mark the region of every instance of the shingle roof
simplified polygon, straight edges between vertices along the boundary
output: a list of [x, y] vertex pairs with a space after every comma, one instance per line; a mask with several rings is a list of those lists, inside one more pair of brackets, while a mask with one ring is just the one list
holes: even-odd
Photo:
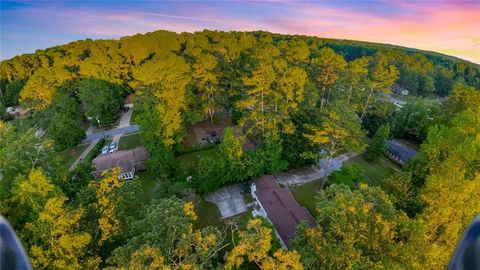
[[96, 171], [103, 171], [112, 169], [116, 167], [120, 167], [122, 169], [121, 173], [133, 171], [132, 170], [135, 163], [142, 162], [148, 159], [148, 154], [147, 150], [143, 147], [137, 147], [137, 148], [126, 150], [118, 151], [112, 154], [109, 154], [96, 157], [92, 162], [93, 166], [95, 167]]
[[133, 103], [133, 94], [131, 94], [127, 95], [124, 99], [124, 104], [129, 104]]
[[404, 162], [406, 162], [412, 158], [417, 154], [417, 151], [409, 147], [403, 143], [399, 141], [395, 140], [388, 140], [387, 143], [387, 149], [390, 153], [399, 158]]
[[266, 213], [271, 222], [273, 223], [282, 239], [286, 245], [289, 245], [290, 240], [295, 236], [296, 228], [301, 221], [306, 221], [311, 227], [315, 227], [317, 224], [313, 217], [304, 207], [300, 206], [287, 189], [282, 189], [271, 175], [266, 175], [261, 177], [255, 182], [256, 186], [256, 194]]

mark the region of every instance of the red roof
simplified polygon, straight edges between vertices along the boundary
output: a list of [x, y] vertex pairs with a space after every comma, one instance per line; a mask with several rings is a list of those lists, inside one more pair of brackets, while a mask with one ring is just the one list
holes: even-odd
[[315, 227], [317, 224], [312, 215], [294, 199], [289, 190], [280, 187], [271, 174], [260, 177], [255, 183], [256, 185], [256, 194], [269, 219], [273, 223], [282, 239], [286, 245], [289, 245], [289, 241], [295, 236], [296, 228], [301, 221], [306, 221], [311, 227]]
[[99, 156], [95, 158], [92, 162], [95, 169], [99, 172], [112, 169], [116, 167], [120, 167], [122, 173], [129, 172], [133, 170], [135, 164], [143, 162], [147, 160], [149, 155], [147, 151], [144, 147], [138, 147], [131, 149], [118, 151], [112, 154], [108, 154]]

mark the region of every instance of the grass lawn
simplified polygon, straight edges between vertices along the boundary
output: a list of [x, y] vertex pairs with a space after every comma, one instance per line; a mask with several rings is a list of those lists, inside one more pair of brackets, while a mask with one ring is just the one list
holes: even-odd
[[138, 133], [134, 134], [128, 134], [121, 137], [119, 141], [118, 150], [125, 150], [134, 148], [142, 145], [140, 135], [141, 134]]
[[147, 203], [154, 197], [155, 197], [155, 193], [158, 189], [160, 185], [160, 181], [156, 177], [151, 171], [147, 169], [148, 170], [138, 172], [134, 181], [140, 181], [143, 189], [144, 195], [142, 199]]
[[63, 158], [62, 164], [65, 169], [66, 167], [67, 171], [73, 163], [83, 152], [89, 145], [88, 143], [86, 144], [78, 145], [74, 148], [66, 150], [60, 153]]
[[217, 147], [213, 147], [215, 148], [212, 148], [200, 151], [188, 153], [177, 157], [177, 161], [179, 162], [180, 167], [186, 171], [187, 171], [198, 163], [199, 159], [203, 157], [214, 157], [218, 154], [219, 148]]
[[109, 146], [112, 142], [113, 139], [111, 137], [107, 137], [106, 139], [105, 137], [105, 141], [104, 146]]
[[371, 184], [375, 184], [390, 176], [397, 171], [401, 171], [401, 168], [386, 158], [382, 158], [376, 161], [372, 162], [365, 160], [364, 155], [360, 155], [353, 158], [348, 161], [349, 164], [355, 162], [359, 164], [365, 171], [364, 175], [367, 181]]
[[205, 199], [198, 195], [194, 202], [195, 207], [195, 211], [197, 215], [196, 226], [199, 228], [203, 228], [211, 225], [221, 229], [224, 225], [224, 223], [217, 207], [215, 204], [204, 200]]
[[321, 190], [323, 179], [318, 179], [311, 182], [301, 185], [293, 187], [290, 187], [290, 191], [296, 200], [300, 205], [305, 207], [313, 216], [316, 216], [316, 210], [314, 196]]
[[130, 123], [133, 124], [137, 123], [137, 119], [138, 115], [142, 113], [142, 110], [134, 108], [133, 109], [133, 110], [131, 118]]
[[89, 145], [90, 144], [81, 144], [83, 145], [78, 145], [74, 148], [63, 151], [62, 156], [64, 156], [63, 164], [68, 170], [73, 163], [83, 152]]

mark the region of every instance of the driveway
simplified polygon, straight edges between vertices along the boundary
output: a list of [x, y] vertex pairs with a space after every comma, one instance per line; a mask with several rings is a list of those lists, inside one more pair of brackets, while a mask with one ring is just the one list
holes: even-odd
[[243, 195], [241, 191], [240, 185], [234, 185], [232, 186], [224, 187], [218, 190], [207, 195], [206, 200], [213, 203], [217, 205], [217, 206], [220, 211], [222, 218], [227, 218], [247, 211], [247, 207], [245, 203]]
[[291, 170], [287, 172], [274, 175], [274, 176], [278, 183], [287, 186], [295, 186], [300, 185], [319, 179], [323, 179], [324, 182], [329, 175], [336, 170], [340, 170], [343, 165], [343, 163], [356, 156], [360, 153], [346, 153], [344, 154], [332, 159], [329, 167], [327, 159], [320, 159], [316, 165], [312, 165], [307, 167]]

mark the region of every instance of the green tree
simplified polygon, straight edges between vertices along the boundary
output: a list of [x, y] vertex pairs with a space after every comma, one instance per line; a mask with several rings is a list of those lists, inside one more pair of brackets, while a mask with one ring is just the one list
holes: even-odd
[[262, 136], [266, 133], [270, 132], [277, 133], [282, 130], [286, 133], [291, 133], [295, 130], [290, 118], [291, 114], [297, 110], [299, 105], [303, 100], [303, 91], [307, 76], [305, 71], [298, 67], [289, 67], [287, 61], [279, 60], [260, 62], [256, 69], [252, 72], [251, 76], [244, 77], [244, 84], [248, 87], [245, 93], [245, 97], [238, 102], [237, 106], [244, 109], [243, 117], [241, 121], [241, 125], [248, 128], [247, 133], [257, 130], [258, 126]]
[[425, 246], [425, 236], [422, 223], [411, 220], [403, 212], [396, 209], [388, 196], [379, 188], [374, 188], [361, 184], [359, 189], [352, 190], [344, 185], [332, 185], [320, 192], [316, 199], [318, 227], [312, 228], [304, 225], [299, 228], [298, 236], [292, 241], [292, 249], [300, 252], [302, 265], [307, 269], [359, 269], [363, 268], [378, 269], [385, 267], [395, 269], [422, 269], [421, 264], [424, 259], [423, 254], [417, 251]]
[[329, 99], [331, 90], [335, 84], [339, 79], [341, 74], [344, 70], [347, 64], [343, 57], [335, 53], [333, 49], [326, 47], [319, 50], [316, 58], [312, 58], [311, 63], [312, 67], [312, 72], [321, 93], [320, 108], [322, 111], [323, 106], [327, 104]]
[[300, 255], [295, 251], [288, 251], [284, 249], [278, 249], [272, 252], [272, 229], [264, 225], [262, 220], [257, 218], [258, 219], [251, 219], [248, 223], [245, 230], [239, 231], [239, 241], [235, 244], [233, 248], [226, 256], [226, 260], [225, 269], [237, 269], [241, 266], [246, 266], [247, 262], [254, 263], [259, 269], [266, 270], [282, 269], [283, 270], [300, 270], [304, 269], [300, 262]]
[[377, 53], [373, 58], [370, 65], [367, 84], [369, 89], [365, 102], [362, 113], [360, 118], [363, 119], [373, 99], [373, 95], [375, 91], [379, 91], [385, 93], [389, 93], [390, 91], [389, 87], [394, 83], [398, 76], [398, 71], [394, 66], [389, 64], [387, 56], [381, 53]]
[[[145, 132], [150, 132], [156, 139], [160, 139], [166, 146], [170, 146], [178, 141], [182, 125], [182, 120], [183, 113], [186, 109], [185, 104], [186, 87], [190, 80], [190, 67], [182, 58], [170, 52], [157, 55], [151, 60], [134, 70], [133, 75], [135, 79], [135, 84], [139, 91], [146, 94], [145, 98], [150, 100], [151, 103], [145, 103], [149, 106], [144, 108], [144, 112], [154, 108], [155, 113], [147, 112], [149, 117], [153, 117], [157, 119], [152, 119], [151, 127], [154, 130], [142, 126]], [[148, 141], [150, 138], [145, 137]]]
[[368, 73], [368, 66], [371, 59], [370, 57], [362, 57], [351, 61], [347, 64], [343, 75], [340, 79], [342, 84], [346, 88], [347, 96], [347, 104], [356, 103], [360, 97], [360, 93], [365, 90], [366, 86], [366, 80]]
[[420, 154], [426, 161], [427, 176], [423, 187], [420, 193], [420, 198], [426, 206], [420, 216], [426, 225], [428, 239], [431, 244], [427, 252], [429, 259], [426, 264], [428, 268], [432, 269], [446, 267], [449, 258], [468, 225], [480, 211], [480, 194], [477, 192], [480, 188], [480, 144], [478, 139], [480, 130], [480, 111], [478, 106], [474, 109], [469, 109], [456, 115], [453, 120], [448, 126], [440, 125], [433, 126], [429, 131], [426, 142], [422, 145]]
[[13, 179], [20, 175], [28, 175], [29, 171], [33, 168], [41, 167], [46, 169], [48, 173], [54, 168], [53, 164], [52, 149], [52, 142], [35, 136], [35, 129], [30, 129], [23, 133], [16, 132], [14, 126], [8, 123], [0, 122], [0, 169], [4, 179], [0, 183], [0, 188], [2, 191], [1, 200], [8, 198], [7, 192], [8, 194], [10, 192]]
[[27, 177], [20, 175], [14, 180], [11, 197], [11, 201], [7, 203], [8, 212], [4, 212], [9, 218], [11, 223], [15, 225], [17, 229], [21, 229], [28, 222], [36, 220], [40, 212], [42, 211], [47, 200], [59, 193], [59, 190], [45, 174], [42, 169], [33, 169], [29, 172]]
[[333, 172], [329, 177], [329, 182], [332, 184], [343, 184], [349, 186], [351, 189], [356, 188], [356, 185], [365, 182], [364, 176], [364, 171], [361, 166], [357, 163], [350, 164], [346, 164], [342, 166], [340, 170]]
[[193, 221], [197, 218], [191, 203], [184, 203], [179, 199], [173, 198], [167, 199], [164, 198], [153, 202], [148, 208], [144, 217], [134, 222], [127, 241], [124, 245], [114, 250], [111, 256], [107, 261], [111, 265], [126, 267], [135, 253], [146, 247], [158, 249], [157, 253], [165, 259], [165, 261], [175, 269], [188, 269], [188, 267], [195, 269], [212, 269], [212, 261], [222, 247], [222, 241], [223, 237], [219, 231], [212, 227], [208, 227], [202, 230], [193, 230]]
[[218, 105], [217, 101], [221, 92], [218, 86], [218, 74], [217, 70], [218, 62], [215, 56], [211, 54], [203, 53], [195, 57], [195, 62], [192, 66], [192, 74], [196, 85], [201, 104], [204, 106], [204, 110], [207, 114], [213, 128], [213, 118]]
[[242, 181], [245, 177], [245, 165], [243, 148], [241, 139], [235, 136], [234, 132], [232, 128], [225, 128], [222, 142], [220, 145], [220, 160], [224, 162], [223, 168], [224, 170], [223, 172], [226, 179], [230, 181]]
[[20, 94], [20, 102], [26, 102], [32, 107], [36, 109], [43, 110], [49, 107], [51, 104], [58, 88], [65, 82], [73, 78], [73, 75], [63, 67], [54, 67], [56, 68], [45, 69], [41, 69], [37, 71], [34, 75], [30, 77], [28, 81], [22, 90]]
[[306, 126], [309, 131], [304, 134], [304, 136], [323, 150], [328, 158], [328, 164], [330, 168], [331, 159], [343, 153], [350, 152], [359, 152], [363, 150], [365, 146], [362, 140], [365, 134], [361, 129], [360, 121], [357, 115], [345, 104], [338, 102], [333, 105], [328, 107], [325, 111], [321, 119], [322, 121], [320, 126], [312, 125], [308, 125]]
[[151, 156], [149, 162], [150, 168], [156, 171], [157, 175], [165, 178], [170, 177], [176, 168], [176, 164], [173, 153], [173, 145], [181, 140], [184, 114], [186, 110], [186, 88], [190, 81], [190, 67], [182, 58], [170, 52], [166, 52], [158, 55], [133, 71], [133, 75], [136, 80], [132, 83], [140, 95], [139, 100], [142, 113], [137, 117], [142, 130], [142, 140], [149, 151]]
[[123, 105], [124, 90], [121, 86], [97, 79], [89, 78], [80, 81], [78, 84], [79, 97], [85, 108], [85, 115], [91, 122], [91, 124], [95, 126], [100, 125], [106, 125], [114, 123], [118, 117], [119, 112]]
[[40, 269], [68, 269], [97, 268], [100, 262], [100, 258], [95, 255], [91, 256], [87, 250], [93, 237], [86, 232], [81, 231], [79, 227], [80, 221], [83, 215], [83, 209], [72, 209], [64, 205], [67, 200], [65, 196], [51, 197], [45, 204], [43, 211], [40, 213], [38, 219], [26, 225], [25, 231], [23, 233], [27, 241], [28, 251], [33, 267]]
[[435, 124], [438, 120], [437, 118], [440, 113], [440, 109], [438, 104], [427, 104], [423, 98], [415, 98], [407, 101], [407, 102], [400, 110], [395, 112], [392, 121], [392, 132], [395, 136], [395, 137], [408, 139], [420, 142], [425, 141], [429, 127]]
[[385, 155], [387, 145], [386, 142], [390, 134], [390, 127], [387, 125], [383, 125], [378, 128], [378, 129], [373, 137], [371, 142], [367, 148], [366, 151], [366, 158], [372, 161], [377, 160], [380, 158]]
[[[2, 88], [2, 95], [4, 95], [0, 98], [3, 98], [6, 106], [13, 106], [18, 105], [21, 91], [25, 85], [26, 84], [26, 80], [19, 79], [7, 84], [6, 84], [5, 88]], [[0, 100], [1, 103], [3, 101], [1, 100]]]
[[85, 136], [85, 132], [79, 125], [79, 121], [64, 114], [57, 113], [51, 120], [49, 127], [49, 134], [54, 141], [56, 150], [60, 151], [71, 148], [75, 147]]

